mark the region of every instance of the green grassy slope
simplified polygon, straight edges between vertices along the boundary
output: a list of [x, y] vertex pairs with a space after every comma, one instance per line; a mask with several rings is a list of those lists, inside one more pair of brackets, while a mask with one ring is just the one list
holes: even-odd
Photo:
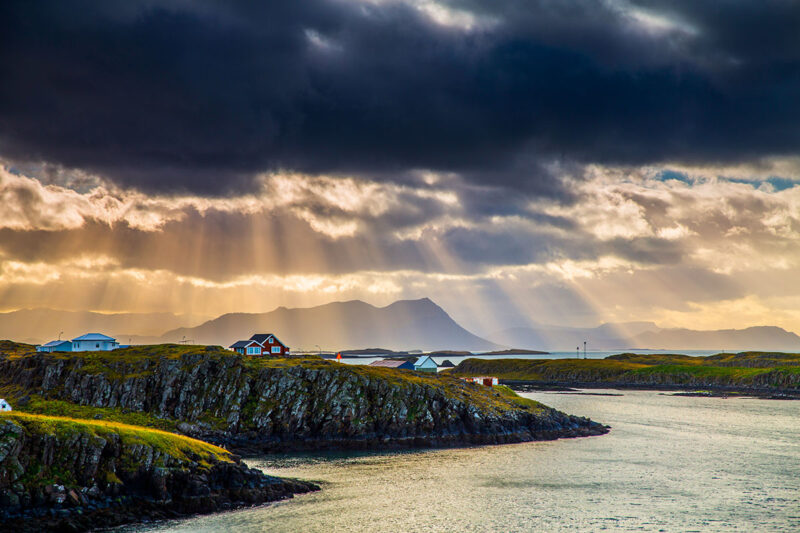
[[568, 359], [546, 360], [506, 359], [501, 360], [467, 359], [453, 369], [453, 374], [466, 376], [487, 375], [495, 376], [501, 379], [540, 382], [602, 384], [709, 386], [779, 389], [800, 389], [800, 354], [788, 354], [768, 352], [747, 352], [738, 354], [719, 354], [707, 357], [695, 357], [679, 354], [617, 354], [604, 359]]

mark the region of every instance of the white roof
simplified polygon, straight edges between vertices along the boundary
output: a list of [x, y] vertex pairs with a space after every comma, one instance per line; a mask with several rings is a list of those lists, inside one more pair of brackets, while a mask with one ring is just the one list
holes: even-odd
[[74, 341], [116, 341], [116, 339], [99, 333], [87, 333], [87, 334], [71, 339]]

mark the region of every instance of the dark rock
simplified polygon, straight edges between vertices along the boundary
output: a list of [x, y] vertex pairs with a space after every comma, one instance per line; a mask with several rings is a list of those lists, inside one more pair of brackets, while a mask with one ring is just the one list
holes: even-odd
[[[566, 437], [600, 434], [608, 429], [587, 419], [570, 417], [552, 409], [532, 410], [508, 405], [495, 408], [477, 407], [473, 397], [487, 394], [477, 385], [468, 385], [453, 377], [432, 376], [397, 379], [375, 372], [362, 372], [350, 366], [324, 361], [297, 360], [296, 364], [259, 367], [247, 366], [240, 355], [209, 347], [175, 357], [107, 358], [107, 372], [85, 372], [81, 358], [61, 359], [45, 353], [0, 362], [1, 380], [31, 390], [45, 390], [47, 396], [81, 404], [149, 413], [154, 417], [175, 420], [179, 432], [243, 453], [305, 449], [431, 446], [452, 446], [538, 439], [542, 433], [535, 431], [543, 421], [550, 425], [548, 435]], [[503, 401], [493, 395], [493, 402]]]
[[[233, 462], [226, 462], [211, 455], [187, 459], [172, 457], [145, 444], [122, 444], [118, 436], [111, 433], [100, 439], [78, 426], [52, 434], [42, 433], [38, 427], [22, 418], [9, 418], [3, 421], [4, 430], [0, 434], [0, 446], [9, 452], [0, 466], [0, 501], [0, 530], [21, 533], [45, 531], [84, 531], [138, 521], [144, 518], [156, 520], [212, 512], [223, 508], [234, 508], [287, 498], [294, 494], [318, 490], [317, 486], [306, 482], [276, 478], [247, 467], [238, 457], [233, 457]], [[41, 472], [67, 480], [79, 480], [88, 470], [92, 476], [76, 484], [72, 481], [68, 485], [53, 483], [40, 487], [35, 484], [35, 476], [24, 482], [9, 483], [9, 465], [36, 465]], [[132, 458], [137, 459], [135, 464], [126, 463]], [[112, 481], [111, 475], [120, 477]]]

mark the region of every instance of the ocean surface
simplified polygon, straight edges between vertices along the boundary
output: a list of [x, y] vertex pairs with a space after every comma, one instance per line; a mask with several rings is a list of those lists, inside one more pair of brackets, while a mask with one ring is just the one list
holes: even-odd
[[[457, 365], [464, 360], [470, 358], [493, 359], [551, 359], [576, 358], [576, 351], [560, 351], [544, 354], [529, 354], [493, 356], [470, 355], [466, 356], [434, 356], [433, 359], [440, 365], [444, 360], [448, 360]], [[693, 356], [707, 356], [717, 354], [723, 350], [707, 351], [709, 350], [653, 350], [632, 349], [628, 350], [604, 351], [586, 351], [586, 359], [601, 359], [611, 355], [629, 352], [633, 353], [656, 354], [671, 354], [678, 353]], [[374, 361], [381, 360], [385, 358], [384, 356], [369, 357], [363, 356], [356, 358], [342, 358], [341, 362], [349, 364], [369, 364]], [[580, 350], [579, 357], [584, 359], [584, 354]], [[418, 356], [420, 354], [413, 354], [409, 357]]]
[[771, 531], [800, 531], [800, 401], [680, 397], [651, 391], [590, 391], [614, 395], [543, 393], [523, 394], [569, 413], [587, 416], [613, 427], [607, 436], [475, 448], [383, 453], [349, 453], [270, 456], [247, 461], [270, 474], [314, 480], [322, 485], [323, 491], [262, 507], [126, 529], [132, 531], [197, 532], [397, 532], [708, 531], [766, 532]]

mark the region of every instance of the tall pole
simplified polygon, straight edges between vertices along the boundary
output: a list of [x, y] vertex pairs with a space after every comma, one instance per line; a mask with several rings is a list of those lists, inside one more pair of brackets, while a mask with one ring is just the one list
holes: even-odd
[[586, 359], [586, 349], [587, 343], [588, 342], [584, 341], [584, 359]]
[[580, 351], [580, 347], [576, 347], [576, 358], [579, 359], [580, 357], [579, 355]]

